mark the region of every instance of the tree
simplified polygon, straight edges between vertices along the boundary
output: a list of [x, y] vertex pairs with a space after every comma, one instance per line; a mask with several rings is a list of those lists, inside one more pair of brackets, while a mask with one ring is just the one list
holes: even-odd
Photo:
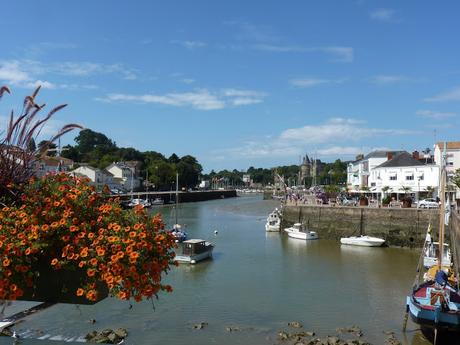
[[460, 169], [456, 169], [456, 170], [453, 176], [451, 177], [450, 182], [458, 188], [460, 188]]
[[51, 143], [47, 140], [43, 140], [39, 142], [38, 147], [39, 151], [44, 153], [44, 154], [48, 156], [55, 157], [57, 154], [57, 146], [55, 143]]
[[165, 161], [158, 160], [150, 163], [147, 167], [149, 174], [149, 182], [155, 185], [157, 190], [170, 190], [173, 186], [175, 182], [176, 174], [176, 170], [174, 165], [169, 163]]
[[200, 175], [202, 171], [202, 166], [198, 162], [195, 157], [188, 155], [182, 157], [176, 165], [177, 172], [179, 173], [179, 183], [181, 187], [187, 187], [185, 188], [195, 187], [198, 183]]
[[168, 158], [168, 162], [174, 164], [176, 164], [180, 162], [180, 160], [178, 156], [174, 153]]

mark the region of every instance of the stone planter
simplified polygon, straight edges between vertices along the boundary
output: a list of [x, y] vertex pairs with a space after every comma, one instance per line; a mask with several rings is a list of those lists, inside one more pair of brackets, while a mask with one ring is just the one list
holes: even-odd
[[34, 281], [34, 286], [30, 288], [24, 288], [24, 295], [17, 300], [34, 301], [56, 303], [82, 304], [89, 305], [95, 304], [108, 296], [108, 289], [105, 283], [101, 283], [95, 288], [98, 292], [98, 299], [95, 301], [90, 301], [83, 297], [76, 296], [76, 291], [81, 285], [86, 275], [86, 271], [81, 269], [75, 270], [63, 270], [65, 269], [56, 270], [51, 267], [49, 258], [44, 258], [38, 260], [34, 268], [35, 272], [38, 272], [39, 276]]

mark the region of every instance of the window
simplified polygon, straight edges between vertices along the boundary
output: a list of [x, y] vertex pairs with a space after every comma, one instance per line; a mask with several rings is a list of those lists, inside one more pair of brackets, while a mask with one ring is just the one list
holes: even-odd
[[375, 187], [376, 185], [375, 181], [374, 183], [373, 181], [371, 184], [371, 187]]
[[406, 180], [414, 180], [414, 176], [412, 175], [406, 175]]
[[395, 181], [393, 180], [397, 180], [397, 174], [393, 174], [389, 176], [391, 177], [388, 179]]

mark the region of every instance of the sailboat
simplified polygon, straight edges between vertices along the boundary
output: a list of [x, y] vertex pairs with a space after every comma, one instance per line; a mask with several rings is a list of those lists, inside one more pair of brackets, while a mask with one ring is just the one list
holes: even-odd
[[[447, 270], [444, 265], [444, 240], [446, 220], [445, 191], [446, 177], [446, 173], [444, 161], [446, 157], [446, 153], [444, 148], [444, 155], [441, 168], [440, 195], [441, 201], [439, 225], [439, 243], [437, 268], [435, 274], [427, 281], [420, 284], [418, 274], [411, 293], [406, 299], [406, 323], [408, 314], [410, 314], [412, 320], [423, 328], [434, 329], [434, 343], [436, 344], [438, 331], [460, 331], [460, 296], [456, 284], [451, 284], [457, 280], [449, 279]], [[420, 258], [419, 269], [423, 260]], [[422, 257], [426, 254], [422, 251]]]
[[176, 183], [175, 204], [175, 222], [171, 231], [172, 235], [175, 237], [175, 241], [178, 242], [182, 242], [186, 240], [187, 238], [187, 234], [180, 224], [178, 224], [178, 173], [176, 173]]

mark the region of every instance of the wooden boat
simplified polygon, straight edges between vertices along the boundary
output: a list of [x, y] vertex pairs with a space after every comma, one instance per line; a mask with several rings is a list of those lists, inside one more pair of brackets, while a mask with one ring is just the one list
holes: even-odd
[[385, 240], [380, 238], [368, 236], [360, 235], [362, 236], [355, 236], [345, 237], [340, 239], [341, 244], [348, 245], [362, 246], [371, 247], [377, 247], [382, 246], [385, 242]]
[[190, 239], [182, 242], [181, 247], [181, 251], [177, 256], [176, 254], [175, 260], [179, 262], [194, 264], [205, 259], [212, 257], [212, 252], [215, 246], [210, 242], [200, 239]]
[[286, 228], [284, 230], [288, 235], [289, 237], [304, 240], [314, 240], [318, 239], [318, 234], [314, 231], [302, 231], [304, 230], [301, 223], [295, 223], [292, 227]]
[[280, 230], [281, 219], [280, 218], [280, 213], [278, 209], [277, 208], [271, 213], [270, 213], [267, 219], [267, 221], [265, 225], [265, 228], [267, 232], [279, 232]]
[[[434, 329], [434, 345], [436, 342], [438, 331], [460, 331], [460, 296], [457, 289], [457, 284], [452, 285], [452, 281], [456, 282], [458, 277], [451, 277], [450, 282], [443, 263], [444, 241], [445, 227], [447, 219], [446, 217], [445, 196], [446, 172], [445, 167], [446, 152], [444, 150], [443, 161], [441, 168], [441, 180], [440, 184], [441, 188], [440, 195], [441, 201], [439, 225], [439, 243], [437, 268], [433, 280], [432, 276], [428, 275], [429, 280], [420, 284], [418, 275], [417, 275], [412, 292], [406, 299], [406, 317], [405, 322], [407, 322], [407, 314], [409, 314], [412, 320], [423, 328]], [[420, 271], [425, 253], [423, 250], [422, 252], [417, 271]], [[407, 326], [404, 324], [403, 329]]]

